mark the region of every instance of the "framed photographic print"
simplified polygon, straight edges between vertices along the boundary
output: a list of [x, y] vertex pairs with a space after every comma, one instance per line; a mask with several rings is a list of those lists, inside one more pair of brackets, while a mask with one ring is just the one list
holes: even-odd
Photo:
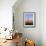
[[36, 27], [36, 13], [34, 12], [25, 12], [24, 11], [23, 16], [24, 27], [32, 27], [30, 28]]

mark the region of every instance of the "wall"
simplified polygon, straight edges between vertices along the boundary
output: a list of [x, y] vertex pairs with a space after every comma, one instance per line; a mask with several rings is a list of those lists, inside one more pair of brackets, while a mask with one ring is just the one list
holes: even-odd
[[46, 46], [46, 0], [42, 0], [41, 4], [42, 2], [41, 7], [41, 15], [40, 19], [42, 20], [40, 20], [41, 24], [41, 31], [40, 29], [41, 33], [41, 38], [42, 46]]
[[0, 27], [6, 27], [10, 29], [12, 29], [12, 8], [13, 4], [17, 1], [15, 0], [0, 0]]
[[[15, 29], [19, 31], [17, 32], [22, 32], [23, 34], [23, 36], [26, 40], [26, 38], [29, 39], [34, 40], [36, 44], [36, 46], [41, 46], [41, 37], [40, 24], [40, 17], [41, 13], [40, 15], [41, 9], [41, 0], [24, 0], [20, 3], [15, 3], [15, 5], [13, 7], [14, 21], [15, 19], [14, 25], [15, 23]], [[36, 12], [36, 27], [34, 28], [24, 28], [23, 23], [23, 12]]]
[[[10, 35], [10, 32], [8, 31], [7, 32], [3, 31], [4, 29], [1, 29], [2, 26], [3, 28], [5, 27], [8, 28], [10, 30], [12, 29], [12, 16], [13, 14], [12, 14], [12, 6], [14, 5], [15, 2], [16, 2], [16, 0], [0, 0], [0, 32], [1, 34], [0, 34], [0, 38], [5, 38], [5, 34], [7, 36], [7, 35]], [[3, 31], [3, 32], [2, 31]], [[1, 32], [2, 32], [2, 33]], [[9, 37], [8, 37], [9, 38]]]

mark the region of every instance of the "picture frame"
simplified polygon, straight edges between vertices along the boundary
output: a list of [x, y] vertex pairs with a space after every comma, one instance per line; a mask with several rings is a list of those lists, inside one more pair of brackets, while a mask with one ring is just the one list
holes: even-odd
[[24, 12], [23, 15], [23, 20], [24, 24], [23, 22], [24, 27], [31, 28], [37, 27], [36, 26], [36, 12]]

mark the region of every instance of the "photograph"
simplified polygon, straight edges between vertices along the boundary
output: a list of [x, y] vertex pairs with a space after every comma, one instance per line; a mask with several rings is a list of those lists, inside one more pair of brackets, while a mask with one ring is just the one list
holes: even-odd
[[24, 26], [27, 27], [34, 27], [36, 19], [35, 21], [36, 17], [35, 19], [35, 12], [24, 12], [23, 16], [24, 14], [24, 19], [23, 17], [24, 21]]

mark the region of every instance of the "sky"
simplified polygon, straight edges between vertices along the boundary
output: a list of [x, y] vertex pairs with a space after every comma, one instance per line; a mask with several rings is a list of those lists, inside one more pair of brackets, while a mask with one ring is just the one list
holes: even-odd
[[25, 20], [30, 19], [28, 20], [33, 20], [33, 13], [30, 12], [30, 13], [25, 12], [24, 14], [24, 18]]

